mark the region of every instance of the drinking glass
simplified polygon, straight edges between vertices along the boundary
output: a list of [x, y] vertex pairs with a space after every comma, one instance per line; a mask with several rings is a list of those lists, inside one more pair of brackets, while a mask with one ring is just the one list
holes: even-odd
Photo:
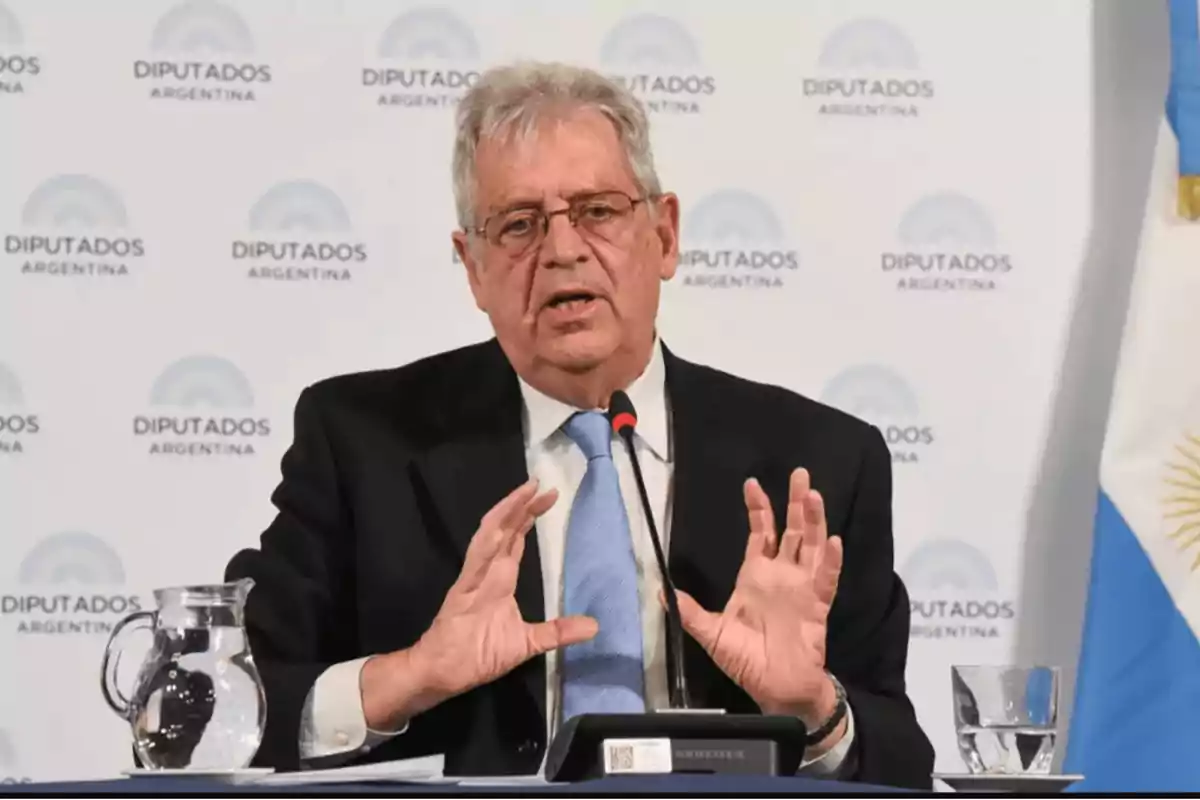
[[1049, 773], [1054, 757], [1057, 728], [1059, 672], [1054, 666], [963, 666], [951, 667], [955, 723], [959, 750], [971, 774], [1008, 775], [1043, 775]]

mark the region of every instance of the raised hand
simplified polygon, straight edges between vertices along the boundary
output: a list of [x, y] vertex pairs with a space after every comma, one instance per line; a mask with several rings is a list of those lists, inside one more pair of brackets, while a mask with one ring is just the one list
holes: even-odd
[[750, 529], [745, 555], [732, 595], [720, 614], [704, 610], [692, 597], [680, 592], [679, 605], [684, 627], [709, 654], [715, 663], [756, 701], [764, 713], [798, 715], [810, 729], [820, 726], [836, 706], [836, 691], [825, 670], [827, 617], [836, 592], [843, 556], [841, 538], [828, 536], [822, 497], [811, 487], [807, 470], [795, 469], [790, 479], [786, 529], [779, 538], [768, 497], [756, 480], [750, 478], [743, 487]]
[[[558, 498], [555, 491], [537, 494], [537, 482], [532, 479], [498, 502], [484, 517], [467, 550], [461, 573], [447, 594], [430, 628], [413, 647], [390, 655], [363, 676], [364, 709], [370, 722], [373, 716], [386, 727], [477, 686], [491, 682], [536, 655], [593, 638], [598, 630], [595, 620], [577, 615], [532, 624], [523, 619], [514, 595], [526, 536], [537, 518], [546, 512]], [[369, 682], [380, 689], [368, 692]]]

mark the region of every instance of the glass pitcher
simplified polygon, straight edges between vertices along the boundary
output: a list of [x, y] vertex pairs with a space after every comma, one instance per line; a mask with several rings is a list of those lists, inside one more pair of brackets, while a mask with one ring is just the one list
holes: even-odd
[[[240, 769], [248, 767], [261, 742], [266, 716], [265, 691], [252, 657], [243, 619], [246, 599], [255, 582], [249, 578], [232, 583], [165, 588], [154, 591], [157, 609], [129, 614], [112, 630], [101, 664], [101, 686], [106, 703], [131, 725], [135, 751], [144, 769]], [[122, 650], [118, 637], [139, 627], [151, 629], [154, 641], [139, 670], [130, 698], [125, 696], [115, 682]]]

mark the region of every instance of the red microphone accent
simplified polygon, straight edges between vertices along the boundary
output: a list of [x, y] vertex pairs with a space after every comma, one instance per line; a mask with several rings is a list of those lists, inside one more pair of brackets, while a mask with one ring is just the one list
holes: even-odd
[[631, 429], [636, 428], [637, 420], [635, 414], [627, 412], [621, 412], [615, 415], [612, 420], [612, 427], [615, 432], [619, 434], [627, 427]]

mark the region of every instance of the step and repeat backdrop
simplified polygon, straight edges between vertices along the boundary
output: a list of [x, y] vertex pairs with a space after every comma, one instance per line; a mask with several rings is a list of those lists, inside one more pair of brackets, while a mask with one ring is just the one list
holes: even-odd
[[9, 781], [113, 775], [129, 766], [128, 727], [102, 702], [98, 672], [105, 639], [122, 615], [152, 606], [155, 587], [220, 580], [225, 561], [266, 527], [298, 391], [328, 374], [391, 366], [490, 336], [450, 246], [453, 212], [449, 167], [454, 103], [487, 65], [523, 56], [589, 63], [625, 81], [649, 106], [662, 181], [682, 199], [682, 266], [663, 297], [662, 336], [683, 356], [798, 391], [861, 416], [883, 429], [894, 453], [896, 566], [911, 592], [910, 688], [943, 770], [961, 770], [952, 720], [949, 665], [1010, 661], [1017, 627], [1039, 621], [1018, 595], [1024, 528], [1087, 232], [1090, 184], [1090, 4], [1067, 0], [970, 2], [837, 0], [643, 3], [480, 0], [426, 4], [383, 0], [0, 0], [0, 726], [0, 778]]

